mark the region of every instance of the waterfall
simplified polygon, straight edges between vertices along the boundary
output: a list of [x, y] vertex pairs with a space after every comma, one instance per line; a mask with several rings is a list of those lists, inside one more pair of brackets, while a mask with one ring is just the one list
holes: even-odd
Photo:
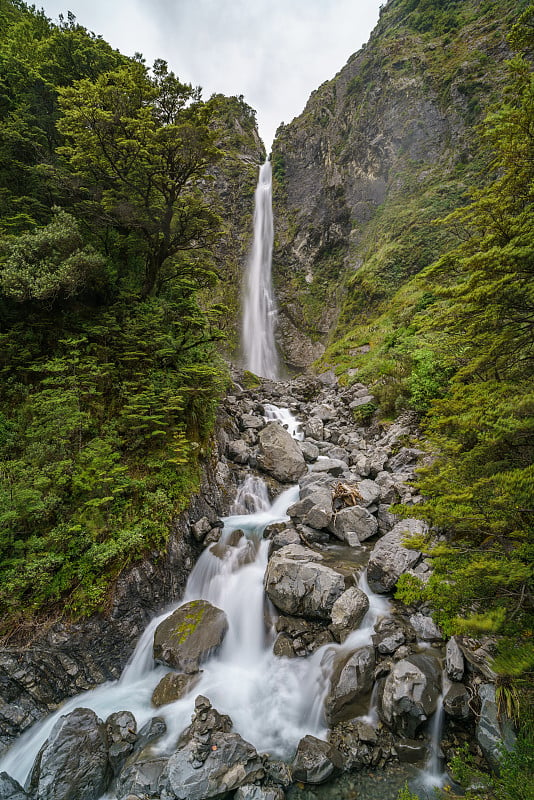
[[244, 298], [243, 329], [242, 336], [245, 368], [260, 376], [275, 379], [278, 372], [278, 359], [274, 337], [276, 310], [271, 278], [272, 253], [273, 248], [272, 181], [271, 163], [267, 160], [261, 167], [255, 197], [253, 245], [247, 268], [247, 277]]

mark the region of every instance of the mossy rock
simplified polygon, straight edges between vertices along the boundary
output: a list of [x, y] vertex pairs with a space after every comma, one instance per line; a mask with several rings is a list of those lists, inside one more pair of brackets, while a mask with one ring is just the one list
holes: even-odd
[[169, 703], [174, 702], [186, 696], [197, 684], [200, 678], [200, 674], [169, 673], [163, 677], [154, 690], [152, 697], [152, 704], [158, 708]]
[[199, 672], [200, 664], [219, 648], [228, 629], [228, 621], [225, 613], [204, 600], [195, 600], [181, 606], [164, 620], [156, 629], [153, 648], [154, 658], [157, 662], [189, 674]]

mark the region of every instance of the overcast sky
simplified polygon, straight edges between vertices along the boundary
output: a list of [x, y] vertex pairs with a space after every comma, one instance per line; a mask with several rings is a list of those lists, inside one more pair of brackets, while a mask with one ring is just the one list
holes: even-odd
[[289, 122], [302, 111], [311, 91], [335, 75], [351, 55], [366, 41], [378, 18], [379, 6], [386, 0], [44, 0], [43, 5], [46, 15], [57, 21], [58, 14], [72, 11], [80, 24], [102, 36], [114, 47], [128, 56], [141, 51], [150, 66], [156, 58], [164, 58], [181, 80], [202, 86], [205, 99], [215, 91], [230, 95], [244, 95], [246, 101], [257, 111], [260, 132], [268, 151], [279, 123]]

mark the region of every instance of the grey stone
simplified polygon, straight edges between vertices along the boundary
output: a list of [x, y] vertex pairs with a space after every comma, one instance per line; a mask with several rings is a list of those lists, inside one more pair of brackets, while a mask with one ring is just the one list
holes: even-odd
[[324, 434], [324, 426], [323, 422], [320, 418], [316, 417], [310, 417], [304, 424], [304, 432], [306, 437], [318, 441], [322, 441]]
[[277, 786], [270, 787], [251, 784], [249, 784], [238, 788], [234, 796], [234, 800], [284, 800], [285, 796], [285, 793], [281, 787]]
[[350, 587], [335, 601], [332, 607], [331, 616], [332, 621], [330, 628], [339, 643], [344, 642], [349, 634], [358, 628], [369, 608], [369, 600], [367, 596], [363, 591], [356, 587]]
[[293, 780], [311, 784], [319, 784], [324, 782], [343, 766], [340, 754], [328, 743], [308, 734], [299, 743], [292, 766]]
[[385, 618], [378, 623], [375, 627], [376, 632], [372, 637], [374, 645], [380, 654], [385, 655], [389, 655], [393, 653], [406, 642], [406, 637], [404, 631], [393, 618]]
[[156, 753], [153, 748], [148, 747], [136, 756], [135, 760], [129, 761], [121, 772], [117, 781], [116, 792], [118, 800], [126, 800], [130, 797], [141, 798], [153, 798], [159, 796], [159, 785], [161, 776], [167, 764], [168, 757]]
[[395, 742], [394, 748], [398, 758], [401, 763], [416, 763], [424, 760], [427, 756], [427, 743], [424, 741], [403, 738]]
[[190, 527], [196, 540], [201, 542], [205, 536], [212, 528], [212, 523], [205, 516], [201, 518]]
[[443, 699], [443, 706], [446, 713], [451, 717], [465, 720], [471, 716], [471, 710], [469, 704], [470, 697], [468, 689], [461, 683], [453, 683], [448, 688]]
[[240, 426], [243, 431], [251, 429], [254, 430], [259, 430], [265, 426], [265, 420], [261, 417], [257, 416], [253, 414], [243, 414], [240, 419]]
[[316, 445], [310, 442], [306, 441], [300, 441], [299, 444], [304, 458], [306, 462], [310, 463], [315, 462], [319, 455], [319, 450]]
[[501, 757], [502, 748], [509, 750], [513, 749], [516, 737], [510, 724], [500, 724], [494, 684], [486, 683], [479, 686], [478, 693], [481, 703], [481, 707], [476, 729], [476, 739], [486, 759], [492, 768], [498, 770]]
[[373, 647], [369, 646], [360, 648], [346, 657], [335, 667], [331, 682], [331, 686], [325, 702], [325, 710], [328, 724], [333, 725], [349, 717], [353, 717], [366, 712], [368, 701], [363, 707], [362, 700], [367, 701], [373, 686], [374, 678], [375, 656]]
[[249, 461], [251, 453], [249, 448], [242, 439], [238, 439], [229, 442], [226, 449], [228, 458], [238, 464], [247, 464]]
[[259, 440], [257, 460], [258, 467], [282, 483], [295, 483], [306, 470], [306, 465], [298, 442], [292, 438], [288, 431], [283, 428], [278, 422], [269, 422], [259, 433]]
[[335, 601], [345, 590], [345, 582], [342, 575], [321, 563], [321, 556], [308, 548], [292, 544], [275, 552], [269, 560], [264, 581], [266, 593], [277, 608], [288, 614], [319, 619], [329, 619], [331, 610]]
[[381, 496], [380, 487], [375, 481], [369, 479], [365, 479], [357, 484], [357, 489], [361, 497], [361, 505], [367, 507], [377, 502]]
[[350, 546], [358, 546], [359, 544], [377, 533], [378, 525], [376, 518], [366, 509], [360, 506], [352, 506], [344, 508], [337, 512], [328, 527], [328, 530], [332, 533], [339, 539], [346, 542]]
[[28, 800], [28, 796], [19, 783], [5, 772], [1, 772], [0, 775], [0, 800]]
[[191, 674], [177, 673], [169, 673], [163, 677], [154, 690], [152, 697], [152, 704], [157, 708], [178, 700], [184, 697], [195, 688], [198, 682], [200, 677], [198, 673]]
[[431, 617], [419, 612], [410, 616], [409, 621], [418, 638], [424, 641], [440, 641], [443, 639], [443, 635]]
[[400, 576], [415, 566], [421, 558], [420, 551], [407, 549], [403, 545], [403, 540], [413, 534], [420, 534], [426, 532], [426, 526], [422, 521], [414, 519], [408, 519], [400, 522], [388, 533], [377, 542], [371, 554], [367, 571], [367, 576], [370, 588], [377, 593], [386, 593], [393, 590]]
[[154, 637], [154, 659], [158, 662], [187, 673], [198, 672], [201, 663], [220, 647], [228, 628], [228, 623], [225, 612], [204, 600], [196, 600], [183, 605], [171, 614], [157, 627]]
[[223, 796], [239, 787], [261, 779], [264, 775], [263, 764], [254, 747], [245, 741], [236, 733], [216, 731], [210, 737], [209, 750], [204, 761], [200, 762], [196, 758], [195, 742], [189, 742], [170, 757], [160, 780], [161, 800], [208, 800], [213, 797]]
[[112, 714], [105, 720], [106, 731], [109, 743], [108, 758], [114, 774], [117, 775], [126, 759], [134, 749], [134, 745], [137, 739], [137, 725], [134, 715], [128, 711], [120, 711]]
[[440, 671], [434, 658], [423, 655], [414, 655], [395, 663], [390, 673], [384, 681], [379, 694], [379, 713], [382, 720], [396, 733], [412, 739], [421, 727], [435, 711], [440, 691]]
[[35, 761], [29, 781], [29, 785], [39, 800], [98, 800], [107, 788], [111, 776], [108, 763], [108, 745], [105, 725], [91, 709], [79, 708], [58, 719]]
[[327, 473], [335, 477], [341, 476], [347, 469], [347, 465], [345, 462], [338, 459], [333, 459], [326, 457], [319, 457], [318, 459], [311, 467], [311, 472]]
[[460, 681], [463, 679], [465, 666], [463, 654], [457, 640], [454, 636], [448, 640], [446, 647], [446, 669], [448, 677], [453, 681]]
[[370, 395], [371, 394], [367, 394], [356, 398], [348, 404], [351, 410], [355, 410], [359, 408], [363, 405], [365, 405], [376, 402], [374, 396]]
[[303, 518], [303, 523], [313, 528], [319, 529], [319, 530], [327, 528], [332, 519], [333, 513], [330, 502], [330, 508], [319, 505], [314, 505]]

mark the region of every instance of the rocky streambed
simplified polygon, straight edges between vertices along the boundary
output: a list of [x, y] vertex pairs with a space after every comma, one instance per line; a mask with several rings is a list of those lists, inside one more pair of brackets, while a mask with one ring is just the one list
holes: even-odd
[[[359, 422], [359, 410], [373, 402], [365, 385], [340, 388], [331, 374], [318, 379], [302, 378], [286, 383], [263, 382], [259, 389], [243, 391], [238, 383], [223, 404], [218, 434], [219, 459], [212, 467], [212, 483], [217, 502], [198, 502], [182, 539], [188, 555], [201, 552], [178, 603], [149, 623], [120, 679], [68, 700], [60, 710], [24, 734], [0, 762], [0, 799], [95, 800], [105, 795], [119, 800], [237, 798], [241, 800], [280, 800], [299, 791], [298, 786], [319, 787], [341, 775], [376, 769], [382, 778], [388, 765], [413, 764], [422, 788], [443, 783], [441, 752], [465, 741], [494, 764], [501, 738], [487, 648], [480, 643], [454, 637], [446, 643], [425, 607], [405, 607], [391, 597], [400, 576], [408, 571], [427, 581], [432, 567], [422, 552], [404, 547], [407, 535], [425, 531], [417, 518], [398, 520], [391, 511], [392, 503], [418, 504], [409, 481], [422, 454], [414, 417], [406, 414], [387, 427]], [[221, 519], [216, 513], [225, 507], [232, 512]]]

